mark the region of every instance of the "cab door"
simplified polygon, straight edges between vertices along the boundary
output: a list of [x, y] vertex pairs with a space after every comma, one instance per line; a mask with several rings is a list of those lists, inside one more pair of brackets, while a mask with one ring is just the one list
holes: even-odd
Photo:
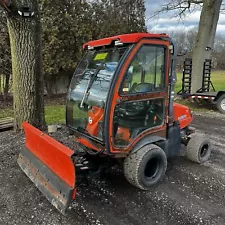
[[109, 128], [108, 137], [110, 152], [113, 153], [128, 153], [139, 140], [148, 135], [156, 135], [166, 138], [166, 120], [168, 112], [168, 94], [169, 60], [169, 41], [145, 39], [138, 42], [125, 61], [117, 77], [111, 103], [111, 106], [109, 116]]

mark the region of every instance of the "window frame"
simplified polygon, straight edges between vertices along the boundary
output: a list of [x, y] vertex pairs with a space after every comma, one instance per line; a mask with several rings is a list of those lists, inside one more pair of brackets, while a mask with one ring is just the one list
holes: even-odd
[[[133, 145], [133, 143], [137, 137], [143, 135], [143, 134], [148, 132], [152, 130], [158, 129], [159, 130], [164, 127], [165, 123], [165, 119], [163, 117], [162, 122], [162, 123], [152, 127], [146, 127], [146, 129], [142, 131], [135, 137], [133, 139], [128, 145], [119, 145], [115, 143], [115, 137], [112, 138], [112, 143], [114, 147], [118, 149], [121, 148], [128, 148]], [[162, 109], [163, 113], [164, 116], [166, 111], [165, 102], [165, 98], [161, 97], [156, 97], [158, 98], [148, 99], [133, 100], [129, 101], [123, 103], [130, 103], [141, 102], [150, 100], [151, 101], [158, 100], [162, 100], [163, 110]], [[117, 103], [119, 104], [116, 104], [114, 109], [113, 111], [113, 115], [116, 115], [115, 114], [115, 110], [117, 106], [121, 104], [122, 103]], [[114, 120], [114, 116], [113, 116], [113, 120]]]
[[[121, 81], [118, 93], [118, 95], [122, 97], [127, 96], [143, 95], [144, 94], [158, 93], [166, 91], [166, 74], [167, 57], [167, 50], [168, 52], [167, 46], [163, 45], [153, 44], [144, 43], [138, 48], [135, 54], [131, 60], [129, 64], [126, 69], [126, 72], [124, 73], [122, 81]], [[155, 90], [147, 92], [128, 93], [123, 93], [122, 89], [123, 87], [124, 82], [126, 78], [125, 75], [128, 71], [133, 62], [133, 61], [136, 57], [140, 51], [141, 48], [145, 46], [150, 46], [162, 48], [164, 49], [164, 71], [163, 88], [160, 90]]]

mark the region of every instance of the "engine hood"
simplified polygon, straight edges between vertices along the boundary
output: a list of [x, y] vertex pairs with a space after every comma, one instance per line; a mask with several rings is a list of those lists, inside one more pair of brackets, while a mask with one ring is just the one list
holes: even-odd
[[193, 116], [191, 111], [188, 107], [181, 104], [176, 103], [175, 102], [173, 106], [174, 112], [174, 120], [179, 121], [180, 123], [180, 128], [182, 129], [188, 126], [189, 126], [193, 119]]

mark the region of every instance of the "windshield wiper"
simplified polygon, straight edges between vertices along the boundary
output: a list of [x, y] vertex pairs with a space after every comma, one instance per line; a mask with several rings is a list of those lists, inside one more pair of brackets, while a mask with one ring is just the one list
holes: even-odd
[[80, 108], [83, 109], [84, 107], [84, 102], [86, 102], [86, 100], [89, 94], [89, 91], [92, 85], [93, 84], [96, 77], [100, 70], [101, 70], [104, 68], [102, 67], [104, 63], [103, 61], [97, 70], [96, 70], [94, 74], [90, 75], [91, 76], [90, 80], [89, 80], [83, 96], [82, 100], [80, 104]]

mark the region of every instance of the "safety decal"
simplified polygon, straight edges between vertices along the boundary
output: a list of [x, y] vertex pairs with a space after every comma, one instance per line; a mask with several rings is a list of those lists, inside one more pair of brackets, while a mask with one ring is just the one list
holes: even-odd
[[108, 53], [100, 53], [96, 54], [96, 55], [94, 59], [95, 60], [103, 60], [107, 57]]

